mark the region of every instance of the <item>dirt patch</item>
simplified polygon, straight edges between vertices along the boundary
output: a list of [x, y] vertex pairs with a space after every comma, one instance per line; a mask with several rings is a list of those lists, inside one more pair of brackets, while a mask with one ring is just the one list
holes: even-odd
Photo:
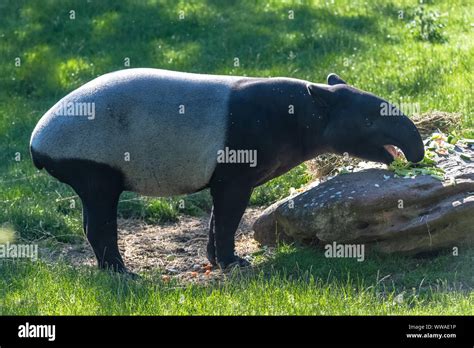
[[[126, 265], [132, 271], [138, 273], [145, 271], [160, 270], [163, 274], [163, 280], [175, 278], [193, 281], [201, 281], [214, 280], [224, 275], [219, 269], [210, 269], [206, 254], [206, 247], [208, 236], [208, 222], [209, 216], [198, 217], [180, 216], [179, 222], [161, 225], [153, 225], [147, 224], [141, 220], [126, 219], [119, 219], [118, 223], [119, 239], [119, 246]], [[96, 259], [89, 244], [85, 240], [79, 244], [61, 244], [53, 250], [47, 249], [42, 250], [41, 256], [51, 261], [61, 259], [74, 266], [85, 265], [96, 266]], [[253, 237], [252, 224], [265, 208], [248, 208], [242, 219], [236, 234], [236, 250], [239, 255], [247, 258], [258, 249], [258, 244]]]

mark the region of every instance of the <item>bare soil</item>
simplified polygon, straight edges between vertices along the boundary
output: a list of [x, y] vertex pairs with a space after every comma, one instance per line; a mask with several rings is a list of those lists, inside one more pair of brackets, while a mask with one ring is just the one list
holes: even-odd
[[[206, 247], [208, 236], [208, 224], [209, 216], [195, 217], [182, 215], [176, 223], [157, 225], [150, 225], [141, 220], [125, 219], [118, 219], [119, 247], [127, 267], [134, 273], [157, 270], [163, 273], [162, 278], [166, 281], [174, 278], [200, 282], [220, 278], [225, 275], [218, 269], [211, 267], [206, 257]], [[74, 266], [85, 265], [96, 266], [96, 259], [90, 246], [84, 237], [84, 242], [73, 244], [62, 244], [57, 248], [42, 250], [41, 256], [51, 261], [61, 259]], [[236, 251], [239, 256], [248, 258], [259, 249], [258, 244], [253, 238], [252, 224], [261, 213], [264, 208], [247, 208], [236, 234]]]

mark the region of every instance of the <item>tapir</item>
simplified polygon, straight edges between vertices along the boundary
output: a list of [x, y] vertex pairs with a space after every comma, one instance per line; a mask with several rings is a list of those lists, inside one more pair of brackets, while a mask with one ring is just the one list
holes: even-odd
[[[84, 232], [97, 258], [99, 267], [127, 273], [117, 242], [117, 208], [120, 195], [124, 190], [159, 197], [187, 194], [209, 188], [213, 204], [209, 225], [207, 256], [212, 264], [222, 268], [248, 265], [248, 261], [234, 254], [234, 236], [254, 188], [323, 153], [349, 154], [363, 159], [388, 164], [392, 162], [397, 151], [401, 150], [409, 161], [418, 162], [424, 158], [424, 146], [416, 126], [400, 110], [392, 116], [381, 115], [382, 106], [388, 102], [372, 94], [350, 86], [335, 74], [329, 74], [326, 85], [293, 78], [262, 78], [197, 74], [145, 68], [121, 70], [100, 76], [68, 94], [42, 116], [32, 133], [30, 149], [34, 165], [72, 187], [82, 201]], [[237, 156], [253, 153], [253, 163], [248, 163], [249, 156]]]

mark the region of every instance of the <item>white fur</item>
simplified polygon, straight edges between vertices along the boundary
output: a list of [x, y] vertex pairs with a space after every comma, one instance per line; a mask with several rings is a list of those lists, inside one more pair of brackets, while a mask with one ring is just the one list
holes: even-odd
[[[125, 177], [126, 189], [144, 194], [162, 196], [189, 193], [201, 188], [209, 182], [217, 163], [217, 151], [224, 148], [226, 134], [229, 96], [233, 84], [242, 77], [190, 74], [154, 69], [128, 69], [101, 76], [70, 93], [49, 110], [40, 120], [32, 134], [31, 145], [35, 151], [55, 159], [76, 159], [89, 160], [109, 165], [121, 171]], [[95, 117], [57, 115], [59, 109], [70, 103], [94, 103]], [[184, 106], [185, 114], [179, 114], [180, 105]], [[130, 161], [126, 162], [126, 153], [130, 153]]]

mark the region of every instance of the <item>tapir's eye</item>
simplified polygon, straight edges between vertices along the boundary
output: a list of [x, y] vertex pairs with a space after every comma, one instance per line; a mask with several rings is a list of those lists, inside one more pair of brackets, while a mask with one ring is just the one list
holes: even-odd
[[365, 120], [365, 124], [367, 127], [371, 127], [373, 125], [373, 121], [371, 119], [367, 118]]

